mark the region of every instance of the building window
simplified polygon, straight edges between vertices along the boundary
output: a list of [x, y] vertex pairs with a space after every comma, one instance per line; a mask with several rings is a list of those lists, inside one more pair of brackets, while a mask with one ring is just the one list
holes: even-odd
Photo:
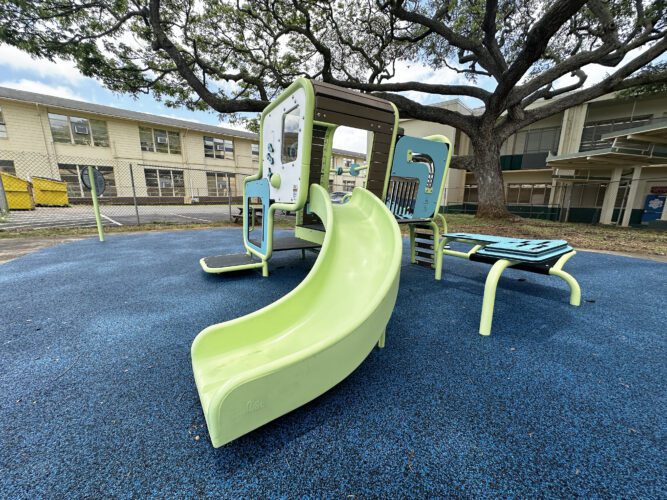
[[506, 203], [516, 205], [548, 205], [551, 191], [551, 184], [538, 183], [540, 184], [508, 184], [506, 187]]
[[558, 150], [558, 145], [560, 137], [561, 129], [560, 127], [555, 127], [551, 128], [548, 128], [526, 131], [526, 136], [524, 146], [524, 153], [536, 153], [543, 152], [556, 154]]
[[53, 141], [63, 143], [72, 143], [71, 135], [68, 118], [67, 116], [48, 113], [49, 120]]
[[464, 203], [477, 203], [478, 199], [478, 186], [475, 184], [466, 184], [464, 187], [464, 194], [463, 199]]
[[[81, 170], [89, 168], [87, 165], [67, 164], [58, 164], [59, 172], [61, 180], [66, 182], [68, 197], [73, 198], [91, 198], [91, 192], [84, 187], [81, 182], [80, 177]], [[104, 194], [100, 196], [104, 198], [117, 196], [117, 191], [113, 167], [105, 166], [96, 166], [97, 170], [101, 173], [105, 181], [105, 187]]]
[[140, 140], [141, 150], [144, 151], [148, 151], [152, 152], [156, 149], [154, 148], [153, 131], [149, 128], [139, 127]]
[[3, 115], [1, 107], [0, 109], [0, 138], [6, 138], [8, 137], [7, 133], [6, 124]]
[[148, 196], [162, 197], [185, 196], [185, 191], [184, 174], [182, 170], [176, 170], [152, 168], [145, 168], [144, 170]]
[[602, 140], [602, 135], [625, 129], [642, 126], [651, 123], [652, 119], [651, 115], [646, 115], [635, 117], [627, 117], [598, 121], [588, 122], [584, 125], [579, 151], [586, 151], [611, 147], [613, 140]]
[[259, 144], [254, 143], [252, 144], [251, 145], [251, 155], [253, 160], [255, 161], [259, 159]]
[[298, 149], [299, 128], [300, 116], [300, 111], [298, 106], [297, 106], [283, 114], [281, 159], [283, 164], [292, 162], [297, 159]]
[[180, 136], [178, 132], [169, 131], [160, 129], [154, 129], [146, 127], [139, 127], [140, 145], [142, 151], [162, 153], [177, 154], [181, 154], [181, 145]]
[[353, 180], [343, 180], [343, 191], [347, 192], [351, 192], [354, 189], [355, 185], [355, 181]]
[[206, 174], [207, 180], [208, 196], [234, 196], [235, 186], [235, 174], [223, 172], [207, 172]]
[[104, 121], [50, 113], [48, 115], [53, 141], [59, 143], [64, 143], [102, 147], [109, 147], [109, 141], [107, 125]]
[[14, 162], [11, 160], [0, 160], [0, 172], [4, 172], [13, 175], [17, 174], [16, 173]]
[[205, 157], [223, 159], [233, 159], [234, 155], [234, 145], [233, 140], [209, 137], [203, 137], [204, 145], [204, 151]]

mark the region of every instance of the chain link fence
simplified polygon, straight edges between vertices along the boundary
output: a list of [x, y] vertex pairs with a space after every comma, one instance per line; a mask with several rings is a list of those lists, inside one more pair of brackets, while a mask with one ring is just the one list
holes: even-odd
[[107, 160], [95, 158], [58, 155], [57, 163], [43, 153], [0, 151], [0, 172], [3, 187], [0, 195], [0, 231], [16, 231], [53, 228], [86, 227], [95, 225], [91, 193], [82, 183], [81, 173], [90, 166], [95, 167], [104, 177], [104, 191], [98, 194], [103, 223], [108, 226], [159, 224], [213, 224], [241, 221], [242, 177], [232, 172], [212, 168], [204, 169], [183, 165], [154, 164], [120, 159]]
[[[242, 191], [243, 175], [215, 167], [204, 169], [182, 164], [164, 162], [160, 164], [130, 160], [58, 155], [57, 161], [43, 153], [0, 151], [0, 231], [27, 231], [45, 229], [95, 227], [96, 223], [90, 191], [82, 184], [81, 173], [90, 166], [95, 167], [104, 177], [104, 190], [99, 199], [102, 224], [111, 227], [146, 225], [238, 224], [242, 222]], [[523, 217], [565, 221], [594, 223], [598, 221], [606, 188], [611, 181], [585, 181], [568, 183], [558, 182], [555, 187], [548, 183], [509, 183], [504, 187], [509, 211]], [[477, 211], [477, 184], [467, 184], [463, 187], [447, 187], [444, 198], [442, 212], [473, 214]], [[343, 195], [364, 182], [363, 176], [357, 178], [331, 174], [328, 191]], [[631, 180], [623, 178], [620, 183], [614, 209], [614, 221], [619, 222], [626, 205]], [[278, 214], [279, 218], [291, 218], [294, 214]]]

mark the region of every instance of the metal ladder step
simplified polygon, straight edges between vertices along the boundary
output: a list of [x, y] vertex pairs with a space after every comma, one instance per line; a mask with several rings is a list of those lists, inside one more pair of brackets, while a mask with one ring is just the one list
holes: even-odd
[[414, 230], [415, 235], [414, 244], [416, 264], [425, 267], [432, 268], [434, 265], [435, 243], [433, 237], [433, 228], [429, 225], [415, 225]]

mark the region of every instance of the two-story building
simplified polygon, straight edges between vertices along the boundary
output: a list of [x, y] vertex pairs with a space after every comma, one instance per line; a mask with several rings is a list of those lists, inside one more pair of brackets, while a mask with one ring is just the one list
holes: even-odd
[[[629, 225], [661, 218], [667, 221], [667, 212], [664, 208], [667, 189], [667, 125], [667, 93], [631, 97], [609, 94], [530, 125], [513, 135], [503, 144], [500, 161], [504, 179], [506, 200], [511, 211], [523, 215], [564, 221]], [[473, 173], [450, 168], [445, 200], [448, 210], [475, 212], [477, 200], [477, 184]], [[454, 140], [454, 154], [472, 155], [468, 137], [450, 127], [416, 120], [402, 120], [401, 125], [409, 135], [419, 135], [426, 131], [445, 134]], [[456, 99], [437, 105], [460, 112], [472, 114], [480, 113], [482, 109], [469, 109]], [[648, 129], [651, 133], [637, 134]]]
[[[130, 203], [134, 196], [142, 199], [142, 203], [202, 203], [241, 194], [243, 178], [257, 172], [259, 157], [258, 135], [248, 132], [73, 100], [0, 87], [0, 169], [23, 178], [42, 177], [66, 181], [70, 203], [84, 202], [90, 193], [81, 186], [80, 171], [89, 165], [96, 166], [105, 178], [107, 202]], [[363, 162], [365, 154], [334, 149], [333, 165], [344, 167], [354, 162]], [[332, 190], [350, 190], [364, 180], [344, 174], [331, 176]]]
[[[258, 136], [254, 133], [5, 88], [0, 88], [0, 169], [25, 178], [40, 176], [67, 181], [70, 202], [82, 202], [89, 195], [80, 182], [80, 170], [88, 165], [95, 165], [105, 176], [107, 188], [104, 196], [118, 203], [130, 203], [133, 196], [141, 198], [143, 203], [203, 203], [240, 194], [243, 178], [257, 171], [259, 158]], [[610, 94], [537, 122], [511, 136], [503, 145], [500, 158], [507, 202], [511, 211], [524, 215], [566, 221], [630, 225], [657, 219], [667, 220], [666, 200], [667, 186], [667, 94], [659, 94], [628, 97]], [[474, 212], [477, 200], [477, 186], [473, 172], [450, 169], [443, 202], [447, 210]], [[423, 136], [442, 133], [451, 139], [455, 156], [472, 154], [469, 137], [452, 127], [405, 118], [400, 125], [408, 135]], [[363, 175], [355, 178], [345, 172], [340, 175], [331, 172], [330, 191], [350, 191], [354, 186], [363, 184]], [[364, 162], [365, 154], [334, 149], [333, 170]], [[457, 98], [436, 105], [466, 114], [481, 113], [481, 109], [470, 109]]]

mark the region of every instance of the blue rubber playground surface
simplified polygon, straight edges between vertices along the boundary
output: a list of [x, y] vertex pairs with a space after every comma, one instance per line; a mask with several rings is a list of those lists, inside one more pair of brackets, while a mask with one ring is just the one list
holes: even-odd
[[[567, 285], [555, 278], [509, 270], [500, 281], [492, 336], [485, 338], [477, 334], [486, 265], [446, 257], [443, 282], [435, 282], [432, 271], [407, 264], [405, 256], [397, 305], [387, 331], [386, 349], [376, 349], [350, 377], [318, 399], [218, 450], [210, 446], [191, 370], [189, 349], [194, 336], [206, 326], [254, 311], [290, 291], [305, 277], [316, 256], [287, 251], [272, 260], [269, 280], [254, 272], [224, 276], [205, 275], [197, 262], [203, 256], [240, 250], [240, 233], [237, 229], [111, 236], [104, 245], [92, 239], [52, 247], [0, 266], [0, 377], [1, 397], [0, 498], [194, 496], [241, 497], [310, 496], [417, 497], [436, 495], [471, 497], [667, 497], [667, 469], [665, 310], [667, 265], [645, 260], [581, 252], [565, 266], [581, 283], [583, 298], [580, 309], [569, 306]], [[351, 291], [334, 304], [344, 315], [347, 301], [364, 300]]]

